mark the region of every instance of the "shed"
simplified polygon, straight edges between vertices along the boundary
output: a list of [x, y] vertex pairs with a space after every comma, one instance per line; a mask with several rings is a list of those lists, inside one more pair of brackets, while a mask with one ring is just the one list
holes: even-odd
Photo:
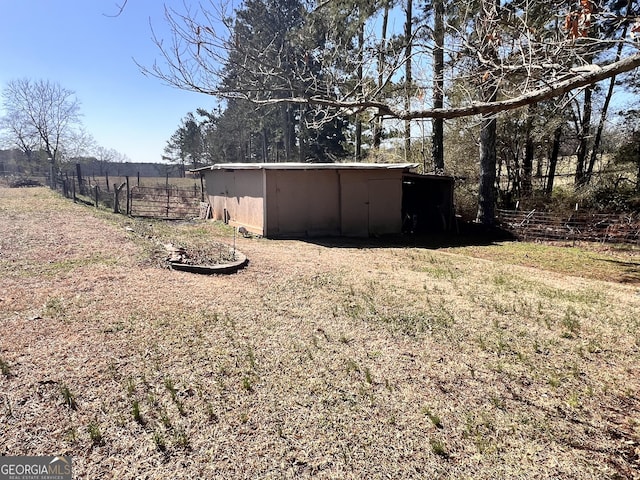
[[[399, 233], [403, 230], [403, 216], [416, 209], [403, 201], [404, 179], [417, 164], [325, 163], [230, 163], [213, 165], [197, 169], [205, 177], [207, 195], [211, 208], [213, 218], [237, 226], [242, 226], [252, 233], [268, 237], [323, 236], [341, 235], [346, 236], [364, 236]], [[419, 178], [425, 182], [427, 177], [411, 174], [412, 178]], [[423, 197], [412, 195], [419, 201], [424, 201]], [[447, 208], [452, 209], [452, 203]]]

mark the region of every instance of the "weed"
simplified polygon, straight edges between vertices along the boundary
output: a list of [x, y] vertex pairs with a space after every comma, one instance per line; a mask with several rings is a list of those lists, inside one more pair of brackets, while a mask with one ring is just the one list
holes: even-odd
[[138, 401], [139, 400], [133, 400], [132, 405], [132, 414], [135, 421], [141, 425], [145, 425], [145, 421], [141, 414], [140, 405]]
[[164, 380], [164, 385], [165, 387], [169, 392], [173, 400], [175, 401], [177, 394], [177, 389], [173, 381], [170, 377], [166, 377]]
[[555, 375], [553, 375], [548, 379], [548, 383], [551, 387], [556, 388], [560, 386], [561, 384], [561, 379]]
[[65, 433], [65, 439], [71, 443], [75, 443], [77, 440], [78, 433], [76, 427], [70, 427]]
[[352, 359], [348, 359], [347, 362], [346, 367], [347, 373], [356, 372], [360, 373], [360, 368], [356, 362]]
[[253, 392], [254, 390], [250, 377], [244, 376], [242, 380], [242, 388], [248, 392]]
[[252, 347], [248, 345], [247, 350], [247, 357], [251, 370], [255, 371], [256, 369], [256, 361], [254, 352]]
[[154, 432], [153, 437], [153, 441], [155, 445], [158, 450], [164, 453], [166, 450], [166, 443], [163, 436], [158, 432]]
[[73, 410], [77, 410], [77, 404], [75, 399], [75, 395], [71, 392], [68, 386], [63, 385], [59, 388], [62, 395], [64, 403], [67, 407]]
[[126, 386], [127, 396], [130, 397], [134, 395], [136, 388], [135, 382], [133, 378], [129, 377], [128, 377], [126, 381]]
[[443, 427], [442, 421], [438, 415], [434, 414], [426, 407], [425, 406], [422, 410], [423, 414], [426, 415], [434, 426], [439, 429], [442, 429]]
[[214, 409], [212, 404], [208, 402], [205, 402], [205, 409], [208, 419], [212, 422], [216, 423], [220, 420]]
[[573, 409], [577, 409], [581, 407], [581, 402], [579, 396], [576, 392], [572, 392], [567, 398], [566, 400], [566, 404]]
[[161, 411], [160, 416], [160, 420], [166, 429], [170, 430], [172, 427], [171, 419], [169, 417], [167, 411], [163, 408]]
[[66, 316], [64, 303], [63, 299], [58, 297], [54, 297], [47, 300], [45, 304], [45, 310], [43, 316], [55, 319], [62, 318]]
[[340, 334], [339, 339], [338, 339], [340, 343], [344, 343], [342, 344], [349, 345], [352, 341], [353, 343], [353, 338], [348, 337], [345, 335], [344, 334]]
[[6, 377], [9, 377], [11, 374], [11, 369], [9, 364], [4, 359], [0, 358], [0, 373]]
[[103, 437], [98, 424], [94, 422], [90, 422], [87, 427], [88, 432], [91, 440], [94, 446], [103, 444]]
[[442, 457], [448, 457], [448, 453], [446, 449], [446, 447], [443, 441], [436, 439], [430, 439], [429, 441], [430, 445], [433, 452], [435, 454]]
[[492, 405], [498, 409], [503, 410], [507, 409], [506, 408], [506, 404], [504, 399], [498, 396], [494, 395], [490, 397], [490, 401]]
[[562, 324], [567, 330], [563, 336], [567, 338], [572, 338], [572, 336], [577, 336], [580, 330], [580, 323], [573, 308], [568, 308], [562, 320]]
[[365, 367], [364, 372], [365, 376], [365, 380], [369, 385], [373, 384], [373, 377], [369, 368], [367, 367]]
[[175, 438], [175, 442], [176, 446], [177, 446], [184, 449], [190, 449], [190, 442], [187, 434], [184, 429], [181, 428], [176, 431]]

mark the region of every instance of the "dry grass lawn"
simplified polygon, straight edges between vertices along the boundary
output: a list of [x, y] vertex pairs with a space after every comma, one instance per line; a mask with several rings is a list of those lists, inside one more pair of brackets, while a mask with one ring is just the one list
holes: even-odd
[[202, 245], [212, 240], [233, 243], [232, 232], [213, 223], [167, 224], [137, 221], [71, 203], [44, 189], [0, 189], [0, 455], [72, 455], [76, 478], [432, 478], [479, 479], [510, 478], [640, 478], [640, 261], [636, 251], [571, 249], [539, 245], [499, 243], [486, 246], [435, 248], [373, 242], [322, 243], [237, 238], [237, 247], [250, 258], [250, 266], [236, 275], [206, 277], [163, 269], [157, 241], [171, 237]]

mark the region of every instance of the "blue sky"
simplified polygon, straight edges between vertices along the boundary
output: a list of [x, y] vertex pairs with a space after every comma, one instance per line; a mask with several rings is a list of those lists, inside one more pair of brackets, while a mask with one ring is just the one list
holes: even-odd
[[129, 0], [122, 14], [114, 18], [106, 16], [117, 13], [119, 0], [0, 0], [0, 88], [4, 88], [8, 80], [23, 78], [55, 82], [67, 89], [74, 91], [81, 104], [84, 126], [100, 146], [114, 149], [137, 162], [159, 162], [166, 142], [177, 128], [182, 117], [199, 107], [211, 110], [216, 104], [216, 99], [206, 95], [183, 91], [163, 84], [159, 79], [144, 76], [134, 61], [149, 67], [156, 60], [160, 61], [160, 54], [152, 39], [151, 24], [157, 36], [170, 40], [164, 20], [164, 4], [173, 5], [182, 12], [183, 0], [166, 1], [154, 0]]

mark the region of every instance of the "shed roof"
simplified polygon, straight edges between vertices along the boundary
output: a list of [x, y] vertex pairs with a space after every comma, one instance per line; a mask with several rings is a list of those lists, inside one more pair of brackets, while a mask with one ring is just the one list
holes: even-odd
[[314, 163], [281, 162], [279, 163], [224, 163], [211, 165], [191, 170], [193, 172], [198, 172], [212, 170], [329, 170], [333, 169], [368, 170], [384, 170], [397, 169], [408, 170], [418, 167], [417, 163]]

